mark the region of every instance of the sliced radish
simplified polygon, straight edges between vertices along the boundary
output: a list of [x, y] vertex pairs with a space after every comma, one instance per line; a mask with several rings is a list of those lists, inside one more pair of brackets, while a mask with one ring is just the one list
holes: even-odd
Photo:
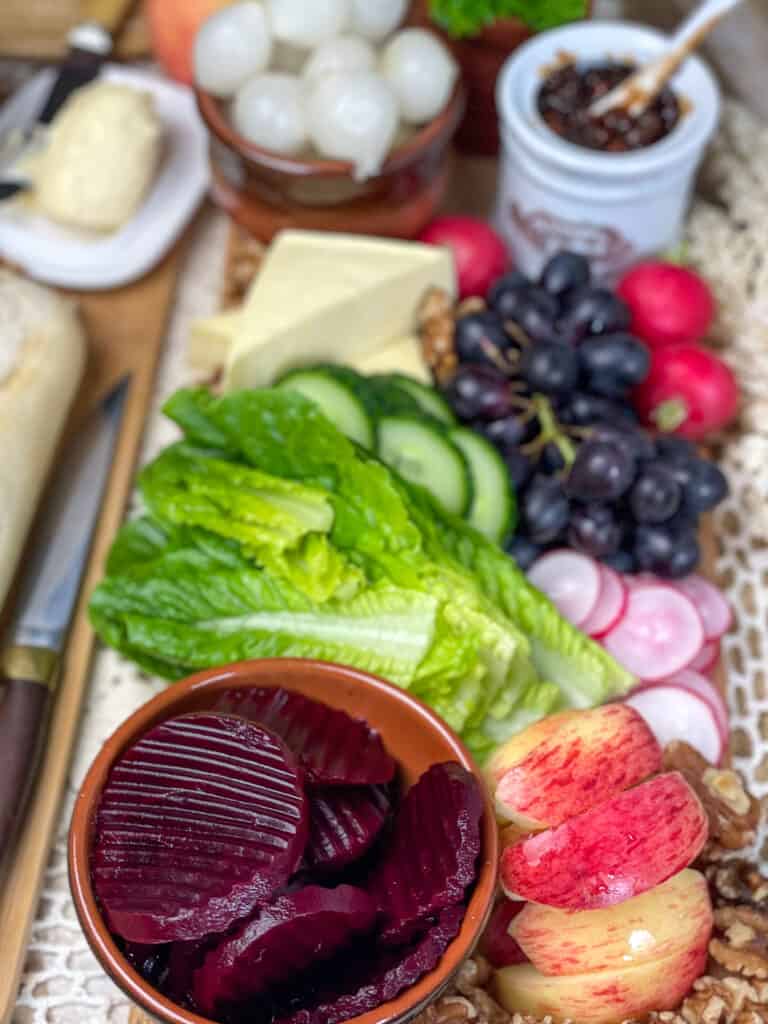
[[549, 598], [565, 618], [577, 627], [581, 627], [597, 606], [601, 587], [601, 574], [597, 562], [585, 555], [565, 549], [560, 549], [546, 554], [535, 561], [528, 572], [528, 580]]
[[590, 615], [581, 626], [584, 632], [593, 637], [598, 638], [610, 631], [620, 620], [626, 607], [628, 596], [628, 590], [619, 574], [608, 566], [600, 565], [599, 569], [601, 580], [601, 587], [598, 602]]
[[718, 726], [723, 744], [727, 745], [729, 738], [730, 726], [728, 710], [720, 693], [711, 681], [699, 673], [690, 669], [685, 669], [663, 681], [663, 685], [677, 686], [694, 693], [709, 704]]
[[692, 746], [713, 765], [719, 764], [723, 756], [724, 746], [711, 706], [695, 693], [680, 686], [661, 684], [640, 689], [625, 699], [645, 720], [662, 747], [672, 741], [681, 740]]
[[696, 672], [706, 675], [714, 668], [720, 658], [721, 646], [719, 640], [711, 640], [706, 642], [698, 654], [687, 667]]
[[692, 574], [680, 580], [676, 581], [673, 585], [690, 599], [696, 607], [702, 620], [706, 639], [711, 640], [719, 639], [730, 627], [732, 623], [732, 610], [729, 603], [721, 591], [711, 582], [696, 574]]
[[629, 589], [626, 609], [620, 621], [602, 640], [603, 645], [621, 664], [640, 678], [652, 681], [662, 680], [686, 667], [699, 652], [704, 643], [703, 625], [692, 602], [678, 590], [664, 584], [647, 584]]

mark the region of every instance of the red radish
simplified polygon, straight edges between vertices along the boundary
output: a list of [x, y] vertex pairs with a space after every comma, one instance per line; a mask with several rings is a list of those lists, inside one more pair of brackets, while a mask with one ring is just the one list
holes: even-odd
[[720, 644], [719, 640], [713, 640], [705, 643], [698, 655], [693, 659], [688, 668], [701, 674], [705, 675], [712, 670], [717, 663], [720, 657]]
[[650, 261], [639, 264], [625, 274], [619, 283], [617, 292], [630, 308], [632, 315], [631, 331], [653, 348], [662, 347], [679, 343], [696, 342], [705, 336], [714, 318], [715, 302], [710, 288], [700, 276], [685, 267], [660, 261]]
[[713, 584], [699, 575], [694, 574], [677, 581], [673, 585], [690, 599], [696, 607], [702, 620], [706, 641], [717, 640], [728, 631], [732, 623], [732, 609], [722, 592]]
[[620, 620], [626, 607], [628, 596], [628, 589], [622, 578], [617, 572], [605, 565], [600, 565], [599, 569], [601, 580], [601, 587], [598, 601], [590, 616], [584, 622], [581, 628], [587, 635], [598, 638], [610, 631]]
[[480, 951], [493, 966], [499, 968], [514, 964], [525, 963], [528, 959], [518, 944], [509, 933], [510, 924], [526, 905], [525, 901], [514, 901], [503, 898], [496, 905], [480, 942]]
[[648, 680], [662, 680], [686, 667], [699, 652], [704, 643], [704, 631], [699, 615], [690, 599], [671, 586], [658, 583], [630, 588], [625, 613], [615, 628], [603, 638], [603, 645], [621, 664], [640, 678]]
[[711, 681], [694, 670], [686, 669], [663, 681], [663, 685], [677, 686], [694, 693], [707, 702], [714, 715], [724, 747], [728, 743], [730, 731], [730, 723], [728, 709], [719, 691]]
[[664, 432], [675, 433], [691, 440], [699, 440], [727, 425], [738, 412], [739, 390], [735, 376], [729, 367], [712, 352], [695, 344], [686, 344], [655, 350], [652, 354], [649, 375], [634, 391], [634, 403], [646, 425]]
[[528, 580], [553, 602], [563, 617], [579, 628], [589, 619], [598, 604], [602, 583], [600, 569], [597, 562], [588, 556], [566, 549], [559, 549], [548, 553], [537, 559], [528, 571]]
[[435, 219], [419, 234], [419, 240], [429, 244], [448, 246], [453, 251], [456, 267], [460, 297], [485, 296], [493, 282], [508, 269], [509, 257], [505, 244], [497, 233], [483, 220], [468, 216], [443, 216]]
[[720, 764], [724, 749], [720, 731], [710, 705], [695, 693], [682, 687], [670, 685], [657, 685], [639, 690], [625, 698], [625, 702], [643, 716], [662, 747], [674, 740], [686, 741], [713, 765]]

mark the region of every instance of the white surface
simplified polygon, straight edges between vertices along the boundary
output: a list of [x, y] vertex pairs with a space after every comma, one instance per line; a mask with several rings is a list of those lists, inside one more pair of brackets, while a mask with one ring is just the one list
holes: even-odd
[[[102, 72], [102, 78], [151, 92], [163, 126], [163, 156], [152, 188], [134, 217], [119, 231], [105, 236], [84, 234], [56, 225], [18, 201], [0, 203], [0, 256], [22, 267], [33, 277], [51, 285], [96, 290], [117, 287], [139, 278], [160, 261], [192, 217], [206, 192], [209, 178], [206, 130], [198, 114], [193, 94], [187, 89], [148, 72], [109, 65]], [[17, 111], [27, 107], [40, 95], [45, 96], [52, 73], [42, 71], [0, 111], [0, 137], [14, 119]]]
[[579, 250], [591, 257], [596, 274], [605, 278], [617, 277], [625, 267], [643, 256], [668, 249], [679, 239], [693, 184], [694, 175], [709, 140], [717, 125], [720, 105], [717, 84], [704, 63], [696, 57], [689, 58], [671, 82], [676, 91], [690, 101], [692, 109], [666, 138], [651, 147], [627, 153], [603, 153], [572, 145], [551, 131], [535, 109], [542, 68], [555, 65], [561, 52], [572, 53], [586, 62], [601, 61], [616, 53], [632, 55], [640, 64], [654, 58], [667, 44], [667, 37], [654, 30], [624, 22], [581, 22], [535, 37], [508, 60], [497, 82], [497, 104], [501, 114], [503, 150], [496, 208], [496, 221], [520, 267], [526, 273], [537, 274], [550, 254], [563, 247]]

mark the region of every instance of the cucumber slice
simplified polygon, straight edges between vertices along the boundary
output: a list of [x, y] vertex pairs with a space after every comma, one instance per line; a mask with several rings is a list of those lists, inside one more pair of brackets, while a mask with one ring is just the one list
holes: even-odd
[[372, 422], [363, 403], [350, 386], [328, 367], [312, 369], [302, 369], [288, 372], [279, 381], [276, 387], [292, 390], [300, 393], [317, 404], [324, 414], [349, 438], [369, 449], [374, 448], [375, 432]]
[[467, 515], [468, 522], [480, 532], [495, 543], [502, 544], [514, 529], [516, 521], [516, 501], [510, 482], [508, 471], [500, 455], [490, 442], [480, 435], [467, 428], [456, 428], [448, 432], [449, 438], [463, 453], [468, 464], [473, 486], [473, 495]]
[[426, 420], [405, 416], [385, 416], [378, 423], [378, 453], [380, 458], [409, 481], [424, 486], [449, 511], [458, 515], [465, 515], [472, 499], [471, 478], [464, 455], [446, 436], [440, 427]]
[[409, 394], [418, 404], [423, 413], [449, 426], [456, 426], [456, 418], [448, 402], [438, 390], [404, 374], [394, 373], [386, 376], [387, 381]]

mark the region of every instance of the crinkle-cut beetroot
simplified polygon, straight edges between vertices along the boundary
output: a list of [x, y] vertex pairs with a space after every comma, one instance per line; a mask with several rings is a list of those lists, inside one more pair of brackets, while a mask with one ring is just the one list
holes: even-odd
[[371, 930], [376, 916], [375, 907], [367, 893], [352, 886], [343, 885], [333, 890], [311, 885], [296, 892], [278, 897], [206, 955], [201, 968], [195, 973], [193, 992], [195, 1001], [204, 1013], [214, 1017], [221, 1007], [259, 995], [271, 987], [294, 979], [298, 973], [319, 961], [329, 958], [355, 935]]
[[157, 985], [165, 971], [169, 953], [169, 947], [165, 945], [151, 945], [127, 942], [122, 945], [124, 954], [127, 960], [142, 977], [151, 984]]
[[395, 762], [385, 749], [380, 734], [363, 721], [297, 693], [280, 688], [254, 688], [245, 690], [231, 690], [224, 693], [217, 702], [218, 708], [264, 724], [282, 738], [299, 758], [311, 783], [323, 785], [356, 785], [385, 784], [394, 777]]
[[437, 921], [419, 941], [406, 948], [395, 950], [366, 950], [366, 955], [349, 955], [346, 969], [338, 973], [329, 971], [327, 976], [339, 979], [332, 987], [319, 986], [307, 999], [299, 996], [305, 1005], [276, 1014], [274, 1024], [336, 1024], [372, 1010], [393, 999], [436, 967], [448, 947], [460, 930], [466, 907], [454, 906], [441, 912]]
[[476, 864], [481, 847], [480, 825], [483, 809], [482, 797], [476, 779], [456, 762], [432, 765], [407, 793], [397, 815], [391, 840], [374, 875], [371, 889], [382, 916], [382, 943], [392, 945], [404, 944], [425, 929], [429, 920], [441, 910], [463, 901], [466, 889], [476, 878]]
[[386, 821], [390, 810], [390, 801], [386, 786], [371, 786], [367, 787], [331, 787], [314, 790], [310, 795], [310, 820], [309, 837], [304, 856], [307, 868], [324, 872], [340, 870], [361, 857], [372, 847]]
[[92, 861], [93, 884], [111, 931], [128, 940], [147, 943], [197, 939], [209, 933], [223, 931], [269, 899], [295, 869], [303, 853], [308, 832], [308, 802], [303, 787], [301, 770], [283, 741], [263, 726], [227, 714], [205, 713], [180, 716], [156, 726], [127, 751], [111, 771], [99, 805]]
[[195, 972], [201, 965], [206, 954], [221, 937], [208, 936], [203, 938], [187, 942], [175, 942], [170, 945], [166, 970], [162, 983], [162, 991], [174, 1002], [189, 1009], [198, 1010], [193, 995], [193, 977]]

